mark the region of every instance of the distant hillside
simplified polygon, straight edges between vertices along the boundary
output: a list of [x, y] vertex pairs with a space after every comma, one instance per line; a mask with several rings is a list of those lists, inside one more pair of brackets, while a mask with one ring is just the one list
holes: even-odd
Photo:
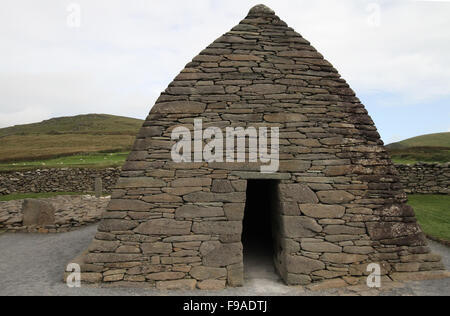
[[400, 142], [394, 143], [387, 145], [388, 148], [395, 149], [407, 148], [416, 147], [446, 147], [450, 148], [450, 132], [446, 132], [448, 133], [443, 133], [431, 134], [419, 136], [405, 140]]
[[102, 114], [89, 114], [70, 117], [65, 117], [55, 118], [38, 123], [23, 125], [19, 125], [11, 127], [0, 129], [0, 137], [8, 136], [41, 135], [81, 134], [104, 135], [130, 135], [135, 136], [138, 129], [142, 126], [143, 122], [142, 120], [124, 117]]
[[450, 132], [445, 133], [441, 133], [425, 135], [412, 138], [396, 143], [390, 144], [386, 146], [392, 157], [395, 162], [404, 162], [408, 163], [421, 162], [450, 162]]
[[136, 135], [144, 121], [136, 119], [102, 114], [91, 114], [71, 117], [64, 117], [51, 119], [38, 123], [16, 126], [0, 129], [0, 162], [32, 160], [52, 158], [56, 157], [73, 155], [82, 153], [105, 152], [117, 152], [130, 150]]

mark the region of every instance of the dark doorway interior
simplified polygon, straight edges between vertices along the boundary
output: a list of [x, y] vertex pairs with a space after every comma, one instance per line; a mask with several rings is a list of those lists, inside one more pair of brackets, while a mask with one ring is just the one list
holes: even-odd
[[278, 204], [278, 181], [274, 180], [248, 180], [246, 202], [244, 217], [242, 241], [244, 252], [244, 269], [246, 278], [276, 278], [274, 262], [274, 235], [273, 235], [276, 212], [275, 211]]

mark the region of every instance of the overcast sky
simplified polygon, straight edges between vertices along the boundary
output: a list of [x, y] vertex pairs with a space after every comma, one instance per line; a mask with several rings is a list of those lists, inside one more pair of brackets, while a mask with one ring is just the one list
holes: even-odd
[[[356, 92], [374, 119], [386, 143], [426, 133], [450, 131], [450, 1], [313, 0], [258, 0], [188, 0], [83, 0], [73, 1], [51, 0], [2, 0], [0, 15], [0, 127], [35, 122], [54, 117], [93, 113], [106, 113], [144, 119], [159, 95], [187, 63], [204, 48], [243, 19], [252, 6], [262, 2], [274, 9], [281, 18], [307, 39], [335, 66]], [[77, 19], [77, 8], [81, 9], [80, 20]]]

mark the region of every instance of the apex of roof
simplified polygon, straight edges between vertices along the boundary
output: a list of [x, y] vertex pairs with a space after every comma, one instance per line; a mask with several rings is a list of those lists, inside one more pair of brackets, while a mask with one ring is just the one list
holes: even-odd
[[275, 15], [275, 13], [272, 9], [268, 7], [263, 4], [260, 4], [255, 6], [249, 11], [249, 15]]

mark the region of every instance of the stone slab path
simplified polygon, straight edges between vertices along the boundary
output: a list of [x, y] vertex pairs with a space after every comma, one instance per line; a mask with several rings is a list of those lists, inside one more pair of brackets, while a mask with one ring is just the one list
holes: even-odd
[[[413, 282], [402, 284], [398, 284], [382, 292], [359, 286], [346, 288], [312, 292], [301, 287], [288, 287], [282, 284], [278, 277], [273, 273], [268, 265], [255, 266], [253, 263], [262, 261], [257, 258], [249, 259], [253, 269], [247, 271], [246, 285], [241, 288], [231, 289], [215, 292], [196, 291], [184, 292], [162, 292], [151, 289], [111, 288], [85, 287], [74, 289], [68, 288], [62, 281], [62, 272], [65, 265], [87, 247], [97, 231], [96, 224], [79, 230], [66, 233], [45, 235], [39, 234], [16, 234], [8, 233], [0, 235], [0, 295], [101, 295], [195, 295], [202, 296], [209, 295], [230, 296], [235, 295], [240, 296], [299, 295], [303, 296], [322, 295], [450, 295], [450, 279]], [[444, 264], [450, 271], [450, 248], [441, 245], [434, 242], [430, 242], [433, 251], [442, 255]]]

